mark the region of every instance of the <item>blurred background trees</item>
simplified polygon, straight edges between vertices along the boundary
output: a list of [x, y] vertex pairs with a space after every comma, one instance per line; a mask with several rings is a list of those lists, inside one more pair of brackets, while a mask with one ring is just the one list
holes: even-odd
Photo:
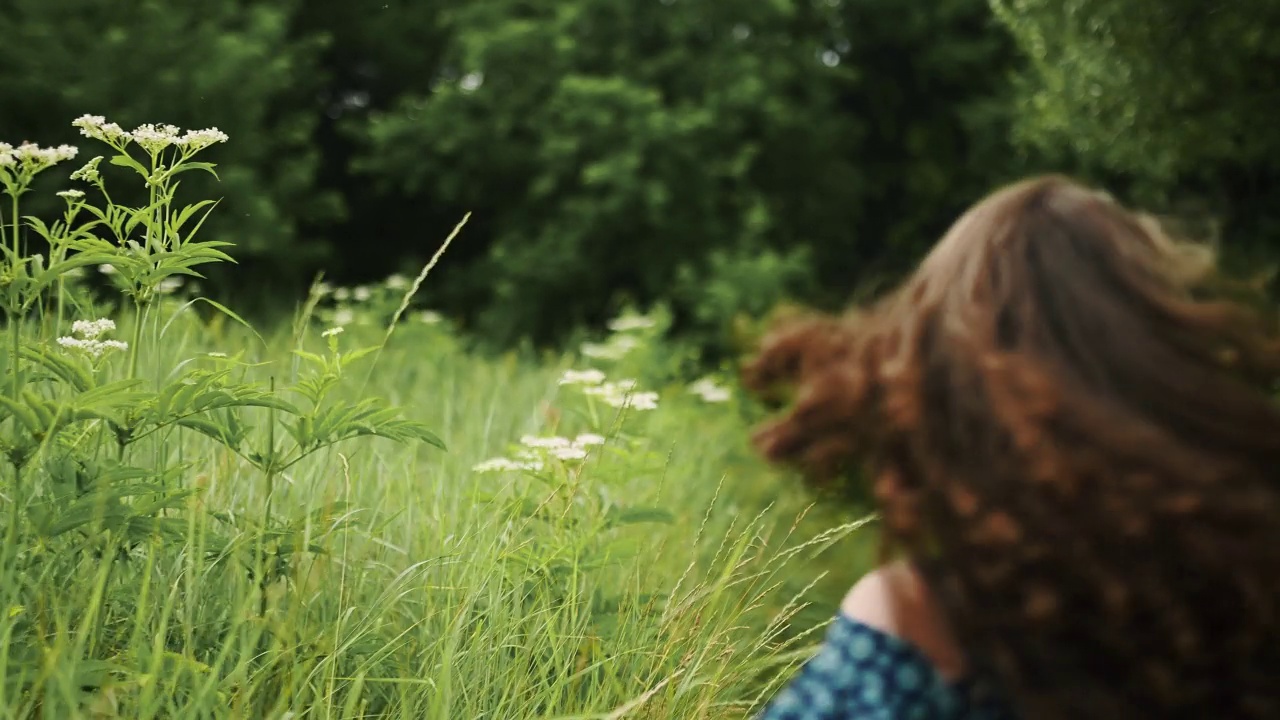
[[907, 270], [962, 209], [995, 186], [1030, 172], [1062, 171], [1103, 183], [1127, 199], [1216, 228], [1227, 248], [1254, 264], [1275, 257], [1280, 226], [1280, 46], [1270, 40], [1280, 25], [1280, 6], [1269, 0], [1139, 2], [1135, 0], [649, 0], [486, 0], [211, 0], [199, 4], [164, 0], [0, 0], [0, 138], [51, 143], [75, 141], [69, 120], [88, 112], [131, 127], [144, 121], [221, 128], [235, 139], [219, 156], [223, 204], [208, 232], [238, 244], [236, 255], [263, 284], [213, 278], [211, 292], [239, 298], [265, 286], [263, 306], [290, 299], [322, 268], [333, 281], [356, 284], [422, 263], [465, 211], [473, 219], [425, 289], [425, 300], [489, 339], [553, 341], [582, 323], [599, 323], [625, 301], [670, 303], [680, 329], [711, 349], [725, 349], [727, 329], [740, 314], [758, 315], [784, 299], [838, 306], [854, 292]]

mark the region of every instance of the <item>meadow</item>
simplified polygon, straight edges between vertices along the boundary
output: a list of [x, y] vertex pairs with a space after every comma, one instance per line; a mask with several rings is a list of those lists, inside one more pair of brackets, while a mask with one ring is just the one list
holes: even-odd
[[[748, 448], [749, 428], [763, 413], [736, 389], [732, 365], [709, 375], [670, 337], [664, 308], [632, 309], [563, 352], [480, 353], [446, 319], [413, 302], [430, 272], [350, 289], [316, 283], [290, 318], [255, 329], [232, 308], [200, 297], [200, 267], [233, 259], [234, 247], [199, 236], [204, 215], [224, 209], [179, 191], [184, 172], [217, 172], [201, 155], [229, 139], [215, 129], [188, 131], [161, 125], [126, 131], [99, 117], [77, 119], [86, 149], [0, 145], [4, 257], [0, 285], [5, 324], [0, 411], [3, 547], [0, 557], [0, 716], [7, 718], [747, 718], [812, 651], [842, 592], [872, 559], [874, 529], [860, 511], [815, 503], [788, 474], [761, 465]], [[20, 209], [37, 175], [73, 168], [61, 218], [29, 218]], [[146, 202], [133, 206], [112, 202], [112, 189], [127, 182], [143, 188]]]

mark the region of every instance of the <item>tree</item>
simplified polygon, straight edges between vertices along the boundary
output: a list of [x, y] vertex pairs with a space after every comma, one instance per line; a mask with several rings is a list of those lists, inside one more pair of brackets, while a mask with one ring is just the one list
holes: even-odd
[[477, 213], [463, 243], [480, 243], [486, 253], [469, 271], [445, 277], [458, 307], [480, 308], [478, 322], [497, 337], [541, 336], [601, 317], [614, 290], [629, 289], [641, 301], [665, 296], [680, 268], [699, 264], [713, 247], [749, 253], [768, 246], [792, 248], [810, 243], [823, 230], [852, 226], [856, 208], [840, 198], [857, 172], [847, 148], [859, 132], [857, 119], [829, 113], [830, 77], [850, 71], [819, 62], [825, 7], [781, 1], [740, 0], [635, 3], [595, 0], [535, 4], [517, 0], [496, 0], [461, 6], [451, 18], [452, 42], [432, 92], [407, 93], [393, 111], [374, 115], [367, 129], [368, 151], [359, 166], [388, 191]]
[[1095, 177], [1109, 173], [1132, 180], [1136, 197], [1170, 211], [1187, 204], [1223, 218], [1233, 246], [1274, 246], [1280, 225], [1280, 124], [1275, 121], [1280, 102], [1280, 45], [1273, 41], [1280, 28], [1280, 4], [1267, 0], [1238, 0], [1234, 2], [1107, 0], [990, 0], [994, 12], [1010, 30], [1031, 63], [1020, 84], [1024, 112], [1017, 128], [1021, 141], [1073, 160]]

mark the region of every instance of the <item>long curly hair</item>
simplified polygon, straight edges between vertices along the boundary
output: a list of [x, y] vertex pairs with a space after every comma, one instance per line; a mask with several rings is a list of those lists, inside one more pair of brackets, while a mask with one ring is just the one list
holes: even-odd
[[1034, 178], [999, 190], [963, 215], [909, 278], [887, 297], [847, 315], [794, 317], [771, 332], [744, 371], [745, 385], [764, 396], [791, 389], [790, 408], [758, 430], [753, 441], [769, 460], [797, 465], [820, 483], [861, 471], [880, 510], [886, 542], [920, 568], [975, 672], [995, 686], [1027, 719], [1280, 718], [1280, 413], [1270, 397], [1280, 373], [1280, 351], [1269, 315], [1229, 295], [1205, 246], [1174, 241], [1156, 222], [1064, 177]]

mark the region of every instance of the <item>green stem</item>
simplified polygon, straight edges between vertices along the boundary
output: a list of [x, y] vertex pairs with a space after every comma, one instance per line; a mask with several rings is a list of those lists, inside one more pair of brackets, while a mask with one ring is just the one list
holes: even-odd
[[139, 345], [141, 338], [141, 333], [144, 322], [144, 313], [141, 302], [135, 298], [134, 307], [135, 305], [134, 325], [132, 339], [129, 349], [129, 371], [128, 378], [132, 379], [136, 378], [139, 358]]
[[[10, 312], [8, 318], [11, 337], [11, 371], [13, 383], [12, 388], [12, 398], [15, 402], [19, 401], [21, 391], [22, 377], [20, 370], [20, 337], [22, 324], [20, 314], [16, 312]], [[19, 221], [19, 193], [11, 193], [12, 213], [11, 219], [13, 256], [15, 263], [19, 261], [20, 256]]]
[[19, 231], [19, 194], [15, 192], [11, 194], [12, 204], [12, 216], [11, 220], [12, 236], [12, 247], [15, 258], [20, 257], [21, 255]]
[[13, 549], [16, 555], [16, 542], [21, 514], [22, 498], [22, 469], [20, 465], [14, 464], [14, 479], [11, 503], [11, 511], [9, 527], [6, 533], [6, 550]]

